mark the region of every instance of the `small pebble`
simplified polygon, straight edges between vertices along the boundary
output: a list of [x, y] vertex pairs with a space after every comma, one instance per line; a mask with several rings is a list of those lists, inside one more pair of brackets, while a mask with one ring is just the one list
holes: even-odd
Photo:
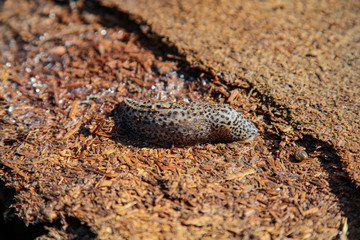
[[307, 159], [308, 157], [308, 153], [307, 155], [306, 151], [302, 150], [297, 150], [295, 153], [295, 159], [298, 161], [303, 161]]

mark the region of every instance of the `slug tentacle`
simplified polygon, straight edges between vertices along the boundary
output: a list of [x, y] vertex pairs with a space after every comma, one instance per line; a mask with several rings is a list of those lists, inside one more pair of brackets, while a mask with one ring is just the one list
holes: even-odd
[[202, 143], [206, 142], [229, 141], [242, 141], [251, 140], [258, 132], [254, 124], [247, 119], [238, 111], [230, 105], [200, 102], [188, 103], [137, 101], [126, 97], [117, 110], [118, 118], [122, 127], [127, 129], [132, 134], [144, 138], [144, 140], [163, 145], [181, 145]]

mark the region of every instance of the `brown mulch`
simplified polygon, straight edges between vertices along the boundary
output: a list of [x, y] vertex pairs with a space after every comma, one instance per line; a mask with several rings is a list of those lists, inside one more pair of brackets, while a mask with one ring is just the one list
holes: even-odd
[[[264, 96], [260, 85], [252, 90], [244, 81], [235, 81], [227, 86], [215, 63], [212, 70], [206, 71], [194, 67], [194, 55], [179, 54], [176, 48], [165, 43], [144, 24], [139, 25], [126, 14], [91, 1], [64, 2], [42, 1], [7, 1], [2, 5], [0, 17], [0, 80], [0, 176], [5, 185], [16, 192], [11, 207], [26, 224], [44, 223], [48, 233], [38, 237], [42, 239], [92, 238], [105, 239], [123, 238], [128, 239], [197, 239], [201, 238], [222, 239], [236, 238], [245, 239], [330, 239], [334, 237], [355, 239], [359, 235], [360, 197], [359, 191], [339, 162], [341, 157], [332, 144], [307, 135], [301, 124], [297, 130], [277, 102]], [[114, 123], [110, 113], [123, 96], [141, 99], [227, 102], [241, 111], [258, 126], [260, 134], [250, 143], [222, 143], [166, 148], [156, 147], [114, 131]], [[296, 159], [295, 154], [300, 150], [309, 153], [306, 159]], [[87, 231], [75, 229], [72, 219], [77, 219]], [[11, 197], [1, 194], [1, 200]]]
[[268, 114], [278, 112], [286, 124], [306, 135], [327, 143], [336, 150], [348, 175], [360, 187], [360, 118], [360, 60], [359, 42], [360, 36], [360, 1], [355, 0], [325, 1], [310, 0], [304, 1], [244, 1], [232, 0], [228, 1], [206, 0], [195, 1], [159, 0], [100, 0], [104, 5], [118, 8], [136, 16], [138, 21], [150, 25], [153, 32], [166, 38], [168, 42], [176, 46], [192, 65], [205, 69], [211, 69], [221, 76], [223, 85], [228, 89], [242, 87], [258, 91], [269, 104]]

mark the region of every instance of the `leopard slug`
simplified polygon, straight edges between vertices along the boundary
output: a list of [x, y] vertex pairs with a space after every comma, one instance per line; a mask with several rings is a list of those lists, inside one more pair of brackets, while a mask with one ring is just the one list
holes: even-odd
[[247, 119], [237, 110], [229, 105], [212, 103], [200, 102], [187, 103], [183, 102], [163, 102], [137, 101], [126, 97], [119, 105], [116, 111], [116, 116], [121, 127], [126, 129], [131, 134], [150, 142], [162, 145], [190, 145], [207, 142], [232, 141], [250, 141], [254, 138], [258, 131], [255, 125]]

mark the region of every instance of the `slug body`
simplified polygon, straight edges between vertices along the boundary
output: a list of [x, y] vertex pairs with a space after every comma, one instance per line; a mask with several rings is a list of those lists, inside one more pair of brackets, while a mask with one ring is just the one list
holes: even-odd
[[222, 141], [238, 141], [236, 140], [247, 141], [252, 140], [257, 133], [257, 129], [254, 124], [247, 119], [238, 111], [229, 105], [212, 103], [196, 102], [189, 104], [188, 103], [137, 101], [127, 98], [119, 105], [117, 112], [120, 121], [121, 127], [125, 128], [132, 134], [136, 136], [141, 137], [145, 140], [164, 145], [180, 145]]

